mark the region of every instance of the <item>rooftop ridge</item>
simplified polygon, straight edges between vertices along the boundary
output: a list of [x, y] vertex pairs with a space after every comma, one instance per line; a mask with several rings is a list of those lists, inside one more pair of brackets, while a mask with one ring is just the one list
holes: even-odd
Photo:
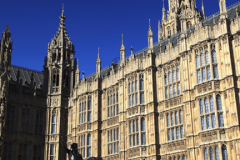
[[41, 71], [36, 70], [24, 67], [11, 64], [11, 67], [14, 67], [27, 70], [34, 72], [40, 73], [43, 74]]

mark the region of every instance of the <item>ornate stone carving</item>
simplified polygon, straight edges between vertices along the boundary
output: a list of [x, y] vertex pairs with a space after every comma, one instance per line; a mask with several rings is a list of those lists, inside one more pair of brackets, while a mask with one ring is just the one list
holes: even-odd
[[141, 106], [140, 108], [140, 112], [143, 113], [145, 112], [145, 106]]
[[214, 82], [215, 90], [217, 89], [220, 89], [220, 81], [216, 81]]

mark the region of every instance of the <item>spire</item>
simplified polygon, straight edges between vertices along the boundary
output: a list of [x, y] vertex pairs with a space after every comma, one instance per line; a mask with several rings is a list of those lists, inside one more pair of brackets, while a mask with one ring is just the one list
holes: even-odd
[[162, 13], [162, 20], [165, 20], [166, 19], [165, 15], [165, 11], [164, 0], [163, 0], [163, 4]]
[[64, 4], [62, 4], [62, 13], [60, 17], [59, 16], [60, 20], [60, 28], [64, 28], [65, 24], [65, 21], [66, 17], [64, 15]]
[[131, 45], [131, 55], [133, 55], [133, 47]]
[[98, 48], [98, 56], [96, 61], [99, 62], [100, 62], [100, 53], [99, 55], [100, 48]]
[[220, 12], [220, 16], [221, 14], [220, 19], [225, 18], [227, 18], [227, 14], [226, 1], [224, 0], [219, 0]]
[[159, 43], [162, 38], [162, 29], [161, 24], [159, 19], [158, 26], [158, 41]]
[[125, 48], [123, 40], [123, 33], [122, 35], [122, 40], [120, 50], [120, 60], [123, 65], [125, 62]]
[[96, 62], [96, 77], [99, 78], [100, 76], [101, 70], [101, 66], [100, 53], [99, 55], [100, 48], [98, 48], [98, 56]]
[[205, 19], [205, 10], [203, 2], [203, 0], [202, 1], [202, 11], [203, 19]]
[[148, 36], [153, 36], [153, 33], [151, 29], [151, 20], [149, 18], [149, 25]]

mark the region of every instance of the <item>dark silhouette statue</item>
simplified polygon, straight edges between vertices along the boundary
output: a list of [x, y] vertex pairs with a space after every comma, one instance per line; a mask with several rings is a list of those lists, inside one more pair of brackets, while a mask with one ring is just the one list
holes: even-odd
[[68, 152], [68, 160], [83, 160], [82, 157], [82, 155], [78, 153], [77, 146], [77, 144], [75, 143], [72, 144], [71, 147], [72, 150], [69, 150], [65, 145], [63, 141], [63, 137], [61, 137], [61, 143], [63, 147], [66, 152], [67, 154]]
[[[82, 155], [78, 153], [77, 145], [76, 143], [72, 143], [71, 148], [73, 150], [69, 150], [65, 145], [63, 141], [63, 137], [61, 137], [61, 143], [63, 147], [66, 152], [67, 154], [68, 152], [68, 160], [83, 160]], [[89, 160], [98, 160], [98, 159], [94, 157], [90, 157], [90, 158], [87, 159]]]

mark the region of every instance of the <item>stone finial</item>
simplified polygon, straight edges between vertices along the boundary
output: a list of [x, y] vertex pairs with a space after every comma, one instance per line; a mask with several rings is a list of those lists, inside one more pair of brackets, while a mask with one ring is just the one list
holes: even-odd
[[131, 45], [131, 55], [133, 55], [133, 47]]
[[83, 70], [82, 75], [82, 79], [86, 78], [85, 77], [84, 78], [85, 74]]

